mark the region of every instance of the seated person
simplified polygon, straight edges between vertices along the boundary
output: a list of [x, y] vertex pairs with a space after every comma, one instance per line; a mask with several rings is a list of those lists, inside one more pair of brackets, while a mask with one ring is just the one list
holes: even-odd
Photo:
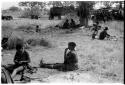
[[71, 29], [72, 28], [76, 27], [75, 26], [75, 22], [72, 18], [70, 24]]
[[64, 61], [65, 69], [68, 70], [72, 70], [75, 69], [73, 70], [78, 69], [78, 59], [77, 54], [75, 50], [76, 44], [73, 42], [69, 42], [68, 44], [68, 48], [65, 49], [64, 57]]
[[68, 48], [65, 49], [64, 56], [64, 63], [50, 64], [46, 64], [42, 63], [42, 65], [39, 66], [41, 67], [48, 68], [61, 70], [64, 71], [71, 71], [79, 69], [78, 68], [78, 60], [77, 55], [75, 50], [76, 44], [73, 42], [69, 42], [68, 44]]
[[94, 26], [92, 30], [93, 30], [92, 39], [95, 39], [95, 37], [98, 33], [98, 30], [102, 29], [101, 28], [101, 26], [99, 26], [99, 22], [95, 22], [97, 23], [92, 25]]
[[40, 30], [39, 25], [36, 25], [36, 32], [40, 32]]
[[106, 28], [100, 33], [99, 38], [100, 40], [104, 40], [106, 37], [109, 38], [111, 36], [107, 33], [108, 27], [104, 27]]
[[69, 28], [69, 26], [68, 19], [66, 19], [65, 23], [63, 25], [63, 29], [65, 29]]
[[14, 59], [15, 67], [13, 68], [15, 68], [13, 72], [12, 73], [11, 77], [14, 78], [18, 72], [23, 71], [27, 66], [28, 68], [28, 63], [30, 63], [30, 58], [28, 52], [24, 50], [24, 48], [23, 44], [17, 44], [16, 49], [16, 53]]

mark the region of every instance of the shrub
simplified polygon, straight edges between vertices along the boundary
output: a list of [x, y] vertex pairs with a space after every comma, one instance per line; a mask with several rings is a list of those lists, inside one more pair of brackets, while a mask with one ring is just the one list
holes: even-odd
[[13, 12], [21, 10], [20, 8], [13, 6], [8, 9]]
[[40, 16], [41, 14], [41, 12], [39, 8], [38, 7], [34, 7], [31, 9], [25, 9], [23, 13], [20, 18], [30, 18], [32, 16], [30, 15]]

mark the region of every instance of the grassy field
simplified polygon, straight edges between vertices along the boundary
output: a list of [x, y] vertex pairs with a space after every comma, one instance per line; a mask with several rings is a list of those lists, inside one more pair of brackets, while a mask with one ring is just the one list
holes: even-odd
[[[63, 63], [64, 59], [64, 50], [67, 46], [67, 43], [71, 41], [76, 42], [77, 45], [76, 50], [78, 55], [79, 63], [79, 68], [77, 71], [69, 72], [63, 72], [51, 69], [40, 68], [39, 67], [37, 72], [32, 75], [27, 73], [26, 75], [31, 77], [32, 78], [38, 78], [38, 80], [34, 80], [31, 82], [73, 82], [71, 81], [78, 82], [84, 82], [107, 83], [107, 82], [114, 83], [123, 83], [123, 76], [124, 72], [123, 68], [124, 62], [124, 51], [123, 53], [124, 45], [124, 34], [123, 36], [124, 32], [123, 33], [124, 27], [124, 22], [122, 21], [111, 21], [104, 24], [105, 23], [100, 24], [103, 26], [108, 26], [109, 28], [109, 34], [114, 35], [118, 37], [118, 41], [108, 40], [102, 40], [104, 41], [96, 40], [92, 40], [90, 35], [88, 37], [88, 33], [85, 29], [81, 30], [80, 28], [71, 32], [68, 32], [68, 30], [63, 30], [56, 28], [52, 27], [55, 25], [61, 22], [61, 20], [45, 20], [39, 19], [41, 20], [21, 19], [15, 19], [17, 20], [7, 21], [2, 21], [2, 25], [5, 29], [10, 27], [17, 35], [22, 37], [25, 39], [35, 38], [36, 39], [43, 38], [47, 40], [50, 44], [51, 45], [50, 47], [35, 45], [36, 46], [31, 46], [31, 48], [26, 50], [29, 52], [31, 59], [31, 65], [33, 66], [37, 66], [38, 68], [41, 58], [46, 63]], [[15, 50], [6, 50], [2, 51], [2, 64], [8, 64], [13, 63], [13, 59], [15, 54]], [[21, 26], [30, 26], [34, 29], [36, 28], [33, 26], [37, 24], [40, 25], [41, 33], [32, 32], [30, 33], [20, 30], [16, 30]], [[6, 31], [3, 31], [2, 35], [6, 35]]]

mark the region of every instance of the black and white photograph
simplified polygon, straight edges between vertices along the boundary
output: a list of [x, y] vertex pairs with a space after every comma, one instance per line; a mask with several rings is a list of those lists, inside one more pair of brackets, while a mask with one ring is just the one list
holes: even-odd
[[95, 1], [63, 1], [64, 0], [57, 1], [33, 0], [35, 1], [23, 0], [17, 0], [10, 1], [12, 0], [4, 1], [1, 2], [1, 84], [16, 84], [49, 83], [49, 84], [54, 83], [86, 83], [91, 83], [104, 84], [102, 83], [116, 84], [114, 83], [124, 84], [124, 0], [118, 1], [99, 1], [101, 0]]

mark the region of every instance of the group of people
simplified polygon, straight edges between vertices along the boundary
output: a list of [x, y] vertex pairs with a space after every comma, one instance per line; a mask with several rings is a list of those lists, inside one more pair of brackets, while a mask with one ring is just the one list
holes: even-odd
[[[64, 63], [54, 64], [50, 64], [40, 63], [40, 67], [42, 68], [46, 68], [57, 69], [63, 71], [70, 71], [77, 70], [78, 68], [78, 59], [77, 54], [75, 50], [76, 44], [75, 42], [69, 42], [68, 45], [69, 46], [65, 49], [64, 54]], [[32, 69], [30, 65], [29, 64], [31, 61], [29, 55], [29, 54], [25, 49], [23, 44], [17, 44], [16, 48], [16, 52], [13, 62], [14, 60], [15, 65], [14, 63], [14, 69], [11, 75], [12, 78], [16, 78], [14, 77], [16, 76], [18, 72], [24, 71], [26, 69]], [[19, 80], [22, 80], [22, 76], [21, 79]], [[23, 77], [23, 74], [22, 75]]]
[[68, 19], [66, 19], [66, 21], [64, 23], [62, 28], [64, 29], [75, 28], [76, 25], [74, 20], [72, 18], [70, 24]]
[[[96, 22], [96, 24], [93, 24], [93, 30], [92, 28], [93, 32], [92, 35], [92, 39], [95, 39], [98, 34], [98, 32], [101, 28], [101, 26], [99, 26], [99, 22]], [[109, 38], [111, 36], [107, 33], [108, 27], [105, 27], [102, 32], [100, 32], [98, 39], [100, 40], [104, 40], [105, 38]]]

